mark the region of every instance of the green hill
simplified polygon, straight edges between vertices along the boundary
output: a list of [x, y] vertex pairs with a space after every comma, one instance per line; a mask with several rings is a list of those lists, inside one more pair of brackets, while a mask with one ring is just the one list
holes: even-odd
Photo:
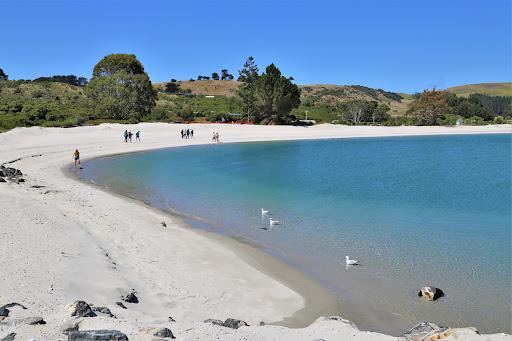
[[512, 96], [512, 82], [504, 82], [502, 83], [490, 83], [470, 84], [452, 87], [445, 89], [449, 92], [462, 96], [468, 96], [475, 93], [485, 94], [493, 96]]

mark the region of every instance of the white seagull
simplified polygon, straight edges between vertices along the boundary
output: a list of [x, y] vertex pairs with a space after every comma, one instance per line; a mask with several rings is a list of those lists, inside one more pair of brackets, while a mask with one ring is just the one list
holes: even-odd
[[359, 261], [358, 260], [350, 259], [349, 256], [346, 256], [346, 265], [358, 265], [359, 263]]
[[261, 208], [261, 214], [264, 215], [268, 214], [269, 212], [270, 211], [263, 208]]
[[271, 218], [269, 218], [269, 223], [271, 226], [274, 225], [279, 225], [280, 223], [280, 221], [278, 220], [274, 220]]

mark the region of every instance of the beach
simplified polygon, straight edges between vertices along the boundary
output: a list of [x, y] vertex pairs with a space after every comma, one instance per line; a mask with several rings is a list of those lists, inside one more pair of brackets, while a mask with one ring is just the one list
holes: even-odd
[[[70, 128], [18, 128], [0, 135], [0, 163], [22, 170], [24, 183], [0, 183], [1, 203], [0, 256], [0, 306], [14, 302], [24, 305], [28, 309], [12, 308], [9, 316], [0, 322], [0, 338], [14, 331], [20, 339], [54, 340], [67, 338], [61, 331], [62, 325], [71, 319], [68, 305], [78, 300], [109, 308], [116, 318], [106, 316], [84, 317], [78, 329], [118, 329], [134, 340], [153, 340], [153, 328], [169, 327], [177, 338], [188, 340], [220, 339], [227, 340], [311, 340], [315, 339], [394, 340], [393, 336], [357, 330], [349, 321], [323, 318], [344, 309], [333, 304], [328, 292], [308, 277], [266, 254], [253, 245], [247, 245], [236, 240], [188, 227], [181, 218], [152, 208], [144, 204], [81, 182], [69, 171], [75, 149], [79, 150], [85, 167], [88, 159], [123, 153], [140, 152], [153, 149], [211, 143], [212, 132], [219, 131], [220, 143], [286, 140], [387, 136], [512, 133], [511, 125], [447, 127], [390, 127], [321, 125], [309, 127], [202, 124], [184, 125], [158, 123], [134, 125], [104, 124], [97, 126]], [[490, 336], [477, 335], [472, 329], [450, 329], [446, 339], [484, 340], [511, 340], [510, 335], [498, 334]], [[226, 320], [228, 317], [242, 320], [251, 326], [234, 329], [203, 322], [208, 319]], [[140, 303], [125, 303], [127, 310], [114, 303], [134, 288]], [[125, 129], [141, 132], [141, 142], [124, 143], [122, 135]], [[16, 321], [27, 316], [43, 316], [46, 325], [27, 325]], [[182, 128], [194, 128], [194, 139], [182, 140], [179, 133]]]

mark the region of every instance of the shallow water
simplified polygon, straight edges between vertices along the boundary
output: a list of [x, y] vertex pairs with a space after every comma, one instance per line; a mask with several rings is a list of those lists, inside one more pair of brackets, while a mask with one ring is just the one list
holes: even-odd
[[[356, 322], [360, 327], [398, 334], [396, 328], [385, 329], [384, 324], [403, 327], [425, 320], [452, 326], [474, 326], [484, 332], [511, 332], [511, 135], [489, 135], [370, 138], [191, 146], [101, 158], [87, 162], [80, 176], [117, 192], [138, 198], [162, 209], [174, 209], [209, 222], [203, 228], [247, 239], [264, 246], [267, 251], [318, 279], [341, 299], [343, 316]], [[418, 288], [428, 284], [442, 288], [447, 296], [433, 304], [422, 302], [416, 295]], [[268, 218], [261, 215], [262, 206], [283, 223], [270, 229]], [[345, 254], [362, 261], [362, 266], [348, 268], [344, 266]]]

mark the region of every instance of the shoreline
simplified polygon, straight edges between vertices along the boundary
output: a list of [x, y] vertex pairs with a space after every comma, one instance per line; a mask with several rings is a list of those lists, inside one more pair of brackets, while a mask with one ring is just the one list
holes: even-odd
[[[195, 227], [185, 221], [189, 219], [197, 221], [197, 217], [187, 216], [171, 208], [172, 212], [157, 208], [148, 203], [124, 194], [118, 193], [91, 182], [82, 179], [71, 170], [72, 164], [62, 168], [63, 173], [69, 178], [119, 198], [136, 204], [165, 216], [169, 216], [179, 228], [187, 229], [213, 240], [235, 252], [235, 254], [256, 270], [261, 272], [286, 286], [299, 294], [305, 300], [304, 307], [289, 316], [284, 316], [282, 320], [268, 323], [268, 324], [293, 328], [304, 328], [314, 322], [318, 317], [336, 315], [341, 309], [336, 301], [336, 297], [314, 279], [279, 259], [263, 251], [262, 246], [247, 240], [243, 240], [234, 236], [229, 236]], [[100, 157], [108, 157], [113, 155], [108, 155]]]
[[[200, 320], [207, 310], [211, 312], [210, 318], [219, 318], [215, 312], [231, 317], [245, 319], [253, 324], [262, 316], [274, 316], [268, 320], [280, 321], [285, 325], [294, 325], [293, 319], [285, 319], [290, 315], [299, 321], [309, 314], [325, 313], [312, 305], [300, 313], [316, 295], [317, 286], [314, 281], [301, 288], [294, 288], [292, 279], [287, 283], [278, 284], [272, 273], [261, 271], [270, 267], [282, 270], [280, 261], [253, 246], [249, 247], [233, 238], [227, 242], [234, 248], [226, 247], [221, 240], [227, 237], [180, 227], [176, 217], [169, 216], [173, 236], [164, 236], [158, 223], [163, 211], [153, 212], [142, 202], [132, 203], [113, 200], [112, 192], [106, 191], [102, 194], [91, 186], [83, 186], [82, 181], [62, 179], [62, 168], [71, 162], [71, 151], [77, 148], [90, 158], [188, 145], [210, 144], [210, 132], [189, 141], [180, 141], [176, 134], [183, 125], [162, 124], [157, 123], [136, 125], [143, 133], [143, 143], [124, 144], [119, 137], [121, 130], [131, 126], [115, 124], [65, 129], [61, 128], [18, 128], [0, 135], [1, 164], [22, 157], [10, 165], [26, 173], [27, 185], [1, 184], [0, 191], [14, 202], [10, 208], [0, 207], [1, 211], [9, 213], [7, 221], [16, 222], [16, 201], [30, 201], [38, 213], [49, 211], [59, 213], [63, 219], [76, 226], [76, 233], [91, 238], [91, 244], [108, 250], [108, 256], [115, 260], [116, 271], [104, 271], [105, 277], [116, 278], [108, 281], [115, 290], [108, 289], [100, 294], [91, 292], [88, 287], [74, 284], [65, 289], [56, 301], [60, 307], [78, 292], [82, 292], [84, 299], [98, 301], [106, 305], [121, 288], [129, 285], [141, 287], [141, 296], [152, 302], [138, 307], [126, 317], [136, 326], [163, 323], [155, 315], [164, 316], [169, 308], [174, 309], [184, 324]], [[311, 128], [272, 126], [207, 125], [193, 124], [195, 131], [216, 129], [221, 132], [221, 142], [243, 142], [337, 138], [459, 134], [512, 133], [511, 126], [494, 126], [454, 128], [438, 127], [354, 127], [323, 125]], [[207, 281], [219, 275], [201, 262], [211, 263], [210, 255], [195, 249], [167, 250], [170, 242], [175, 248], [184, 243], [190, 248], [198, 241], [209, 246], [220, 245], [220, 250], [215, 246], [215, 254], [219, 253], [218, 264], [221, 278], [227, 286], [227, 292], [219, 296], [208, 287], [204, 287], [197, 276]], [[307, 330], [321, 329], [328, 338], [332, 324], [318, 320], [306, 328], [290, 330], [276, 326], [261, 327], [254, 335], [269, 333], [303, 333], [297, 339], [306, 339]], [[168, 278], [171, 274], [158, 274], [129, 263], [140, 262], [140, 266], [162, 270], [167, 258], [158, 258], [171, 251], [174, 259], [169, 269], [178, 267], [182, 270], [198, 267], [204, 269], [197, 274], [184, 273], [180, 279]], [[157, 287], [161, 288], [160, 280], [183, 294], [171, 297], [167, 292], [160, 296], [151, 294]], [[145, 216], [139, 224], [145, 231], [137, 231], [121, 223], [130, 224], [130, 220], [116, 210], [132, 217]], [[17, 300], [5, 295], [16, 295], [17, 289], [12, 283], [0, 282], [7, 288], [6, 294], [0, 296], [0, 306], [6, 300]], [[85, 249], [78, 258], [83, 265], [106, 262], [101, 257], [91, 256], [92, 261], [84, 257], [86, 246], [78, 246]], [[267, 302], [265, 313], [254, 304], [261, 299], [266, 299], [269, 294], [282, 301], [276, 306], [272, 300]], [[337, 323], [335, 333], [352, 333], [356, 330], [347, 323]], [[198, 307], [200, 301], [205, 301], [208, 307], [203, 313], [196, 311], [186, 319], [181, 319]], [[233, 285], [236, 281], [248, 281], [249, 293]], [[194, 328], [200, 334], [205, 329], [212, 333], [211, 326], [202, 323]], [[48, 190], [35, 191], [28, 186], [39, 183], [44, 184]], [[157, 301], [167, 296], [169, 307], [162, 309]], [[36, 250], [27, 257], [37, 260], [43, 250]], [[58, 278], [64, 269], [53, 269], [50, 264], [49, 269]], [[62, 308], [52, 308], [57, 310], [54, 322], [63, 316]], [[228, 255], [236, 255], [227, 261], [237, 264], [223, 264], [221, 260]], [[123, 323], [102, 320], [100, 324], [118, 325]], [[8, 270], [17, 265], [15, 261], [10, 264], [1, 262]], [[84, 270], [85, 274], [81, 273], [77, 277], [87, 279], [91, 274]], [[289, 275], [293, 278], [306, 276], [293, 271]], [[388, 339], [382, 334], [372, 333], [380, 340]], [[40, 265], [26, 261], [28, 269]], [[197, 260], [188, 265], [190, 258], [182, 258], [184, 254]], [[161, 265], [155, 267], [152, 257], [156, 257]], [[360, 332], [362, 339], [366, 339], [370, 332]], [[65, 245], [68, 238], [55, 237]], [[98, 225], [109, 226], [107, 231], [98, 229]], [[147, 249], [143, 245], [151, 246], [153, 241], [156, 250]], [[42, 291], [35, 284], [29, 291]], [[136, 328], [132, 326], [131, 335], [137, 335]], [[223, 286], [218, 283], [212, 283], [218, 290]], [[112, 214], [122, 222], [112, 221]], [[199, 290], [196, 294], [189, 295], [192, 289]], [[15, 230], [9, 232], [16, 241]], [[51, 222], [51, 217], [45, 217], [43, 221]], [[242, 328], [250, 332], [255, 327]], [[39, 153], [42, 157], [28, 158]], [[237, 272], [239, 266], [244, 269], [241, 273]], [[326, 301], [320, 304], [330, 303], [326, 294]], [[87, 221], [94, 214], [93, 222]], [[150, 274], [159, 277], [152, 280]], [[315, 320], [311, 315], [306, 320]], [[221, 301], [214, 303], [215, 297]], [[30, 235], [25, 238], [38, 238]], [[263, 284], [267, 289], [260, 290]], [[176, 330], [182, 329], [179, 323]], [[152, 237], [146, 240], [142, 236]]]

